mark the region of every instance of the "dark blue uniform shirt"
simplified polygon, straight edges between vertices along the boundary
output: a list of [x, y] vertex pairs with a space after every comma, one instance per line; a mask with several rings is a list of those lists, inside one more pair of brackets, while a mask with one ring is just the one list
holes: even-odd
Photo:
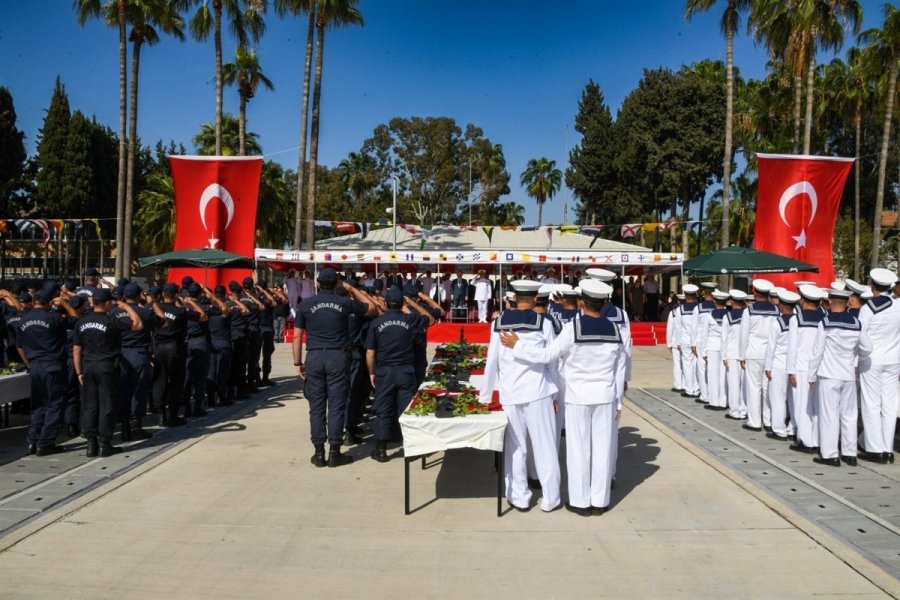
[[368, 311], [367, 305], [346, 297], [339, 296], [332, 291], [320, 291], [319, 293], [301, 301], [294, 328], [305, 330], [307, 334], [307, 350], [337, 349], [346, 349], [350, 347], [349, 328], [349, 315], [365, 316]]
[[43, 308], [33, 308], [23, 314], [19, 323], [17, 337], [17, 346], [23, 349], [28, 361], [55, 362], [64, 364], [65, 360], [66, 332], [69, 317], [61, 315], [55, 311]]
[[224, 313], [217, 309], [214, 314], [209, 315], [208, 323], [211, 342], [218, 347], [229, 344], [232, 336], [232, 324], [235, 316], [240, 315], [240, 311], [232, 300], [228, 299], [225, 303], [228, 310]]
[[367, 350], [376, 350], [376, 367], [395, 366], [408, 366], [413, 364], [414, 356], [413, 342], [417, 335], [427, 326], [428, 322], [426, 318], [418, 314], [405, 314], [399, 309], [389, 309], [385, 314], [375, 318], [370, 322], [365, 346]]
[[165, 318], [168, 323], [168, 327], [163, 327], [161, 323], [155, 328], [154, 335], [155, 343], [159, 344], [173, 342], [183, 345], [185, 341], [185, 337], [186, 323], [189, 318], [198, 318], [198, 313], [191, 311], [187, 311], [182, 307], [172, 304], [163, 302], [158, 304], [165, 316]]
[[75, 326], [74, 331], [73, 344], [83, 348], [83, 360], [95, 362], [112, 362], [118, 359], [121, 351], [122, 332], [132, 327], [132, 320], [128, 317], [120, 319], [105, 313], [91, 312], [80, 318]]
[[[152, 341], [151, 334], [154, 328], [162, 326], [163, 322], [153, 311], [150, 307], [131, 305], [143, 323], [144, 328], [138, 331], [134, 331], [129, 328], [123, 331], [121, 337], [121, 345], [122, 349], [150, 351], [151, 341]], [[110, 315], [117, 319], [124, 319], [130, 322], [130, 318], [127, 312], [123, 308], [116, 307], [110, 311]]]

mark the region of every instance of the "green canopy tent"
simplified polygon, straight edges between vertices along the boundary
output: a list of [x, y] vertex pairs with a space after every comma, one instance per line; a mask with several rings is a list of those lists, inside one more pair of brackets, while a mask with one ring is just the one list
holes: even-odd
[[736, 246], [730, 247], [692, 258], [683, 263], [684, 274], [705, 276], [736, 274], [776, 273], [818, 272], [818, 267], [788, 257], [744, 247]]
[[254, 269], [254, 263], [252, 259], [220, 249], [201, 248], [199, 249], [191, 249], [179, 250], [139, 259], [139, 266], [144, 267], [157, 267], [161, 268], [182, 267], [195, 267], [207, 270], [211, 268], [243, 268]]

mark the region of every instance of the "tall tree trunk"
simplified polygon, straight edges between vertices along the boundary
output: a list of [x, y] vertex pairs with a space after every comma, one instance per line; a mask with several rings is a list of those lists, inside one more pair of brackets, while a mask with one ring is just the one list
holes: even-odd
[[222, 38], [221, 34], [222, 10], [222, 0], [214, 0], [213, 4], [214, 10], [214, 25], [216, 85], [215, 145], [215, 153], [218, 157], [222, 155], [222, 132], [223, 98], [223, 78], [222, 55]]
[[317, 50], [314, 83], [312, 103], [312, 111], [310, 131], [310, 152], [307, 203], [306, 244], [308, 250], [314, 250], [314, 229], [316, 194], [316, 174], [318, 149], [320, 101], [321, 93], [323, 59], [324, 51], [324, 34], [325, 30], [324, 23], [317, 23]]
[[855, 134], [855, 155], [856, 159], [854, 163], [855, 189], [854, 214], [854, 280], [859, 281], [860, 257], [860, 166], [859, 162], [861, 150], [861, 144], [862, 100], [858, 98], [856, 107], [855, 120], [856, 131]]
[[815, 27], [812, 27], [810, 43], [808, 47], [809, 56], [807, 68], [806, 105], [806, 110], [804, 126], [803, 151], [803, 155], [809, 155], [811, 150], [811, 132], [813, 116], [814, 88], [815, 78], [816, 56], [815, 56], [817, 32]]
[[700, 199], [699, 220], [698, 224], [697, 245], [697, 255], [702, 255], [702, 240], [704, 220], [705, 206], [706, 200], [705, 195]]
[[542, 224], [542, 209], [543, 203], [540, 201], [537, 202], [538, 212], [538, 226], [539, 228]]
[[142, 40], [138, 38], [134, 40], [131, 67], [131, 81], [130, 110], [128, 130], [128, 147], [126, 192], [124, 216], [124, 241], [120, 251], [122, 255], [122, 277], [130, 277], [132, 233], [132, 224], [134, 208], [134, 186], [136, 153], [138, 98], [138, 78]]
[[240, 97], [239, 114], [239, 156], [246, 156], [245, 138], [246, 133], [246, 112], [247, 100], [245, 96], [241, 95]]
[[793, 118], [794, 126], [793, 137], [792, 154], [799, 154], [800, 150], [801, 123], [802, 101], [802, 77], [800, 73], [794, 75], [794, 101]]
[[[116, 244], [115, 278], [121, 277], [123, 272], [122, 264], [122, 248], [124, 240], [124, 231], [127, 170], [127, 134], [126, 130], [127, 110], [127, 46], [125, 12], [125, 0], [118, 0], [119, 52], [119, 69], [120, 73], [119, 90], [119, 121], [117, 197]], [[102, 270], [102, 262], [99, 268]]]
[[299, 249], [301, 245], [303, 208], [302, 203], [304, 184], [306, 172], [307, 127], [309, 118], [309, 91], [311, 75], [316, 11], [317, 2], [310, 3], [307, 33], [307, 41], [305, 59], [301, 113], [299, 156], [297, 174], [297, 183], [294, 238], [294, 247]]
[[730, 181], [732, 166], [733, 122], [734, 83], [733, 70], [733, 52], [734, 30], [730, 23], [726, 33], [726, 111], [724, 161], [722, 206], [722, 226], [720, 245], [723, 249], [729, 246]]
[[881, 239], [881, 215], [884, 204], [884, 194], [891, 123], [898, 72], [898, 57], [892, 57], [886, 103], [881, 152], [879, 159], [879, 173], [874, 216], [873, 239], [870, 268], [878, 268]]

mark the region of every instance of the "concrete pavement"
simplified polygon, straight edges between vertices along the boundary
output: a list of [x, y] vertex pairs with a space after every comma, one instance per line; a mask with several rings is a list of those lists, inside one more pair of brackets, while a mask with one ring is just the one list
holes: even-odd
[[[493, 456], [465, 449], [431, 457], [425, 470], [412, 466], [413, 515], [403, 516], [403, 462], [398, 459], [382, 465], [368, 459], [371, 443], [350, 450], [358, 462], [336, 470], [311, 467], [306, 404], [292, 379], [244, 416], [197, 436], [188, 447], [175, 446], [0, 538], [3, 598], [323, 598], [376, 597], [413, 598], [569, 598], [577, 596], [628, 598], [758, 598], [842, 595], [881, 597], [898, 589], [835, 554], [699, 457], [642, 410], [627, 408], [623, 414], [617, 483], [611, 511], [601, 517], [582, 518], [565, 511], [495, 514]], [[636, 349], [634, 388], [671, 376], [659, 350]], [[289, 349], [281, 344], [276, 355], [276, 376], [291, 375]]]

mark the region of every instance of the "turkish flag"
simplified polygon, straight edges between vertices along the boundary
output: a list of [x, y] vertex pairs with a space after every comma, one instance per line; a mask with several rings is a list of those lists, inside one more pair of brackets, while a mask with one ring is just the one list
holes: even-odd
[[[254, 254], [256, 214], [261, 171], [263, 161], [262, 157], [241, 157], [171, 156], [169, 160], [173, 178], [176, 213], [176, 225], [173, 250], [216, 248], [253, 258]], [[252, 273], [249, 269], [224, 269], [174, 268], [169, 270], [168, 280], [180, 285], [183, 277], [189, 275], [199, 282], [210, 287], [233, 280], [239, 281]]]
[[828, 287], [834, 279], [833, 254], [832, 244], [835, 223], [845, 183], [854, 159], [848, 158], [758, 154], [758, 194], [753, 248], [793, 258], [817, 266], [819, 273], [794, 273], [763, 275], [779, 286], [793, 288], [793, 282], [800, 280], [814, 281], [820, 287]]

